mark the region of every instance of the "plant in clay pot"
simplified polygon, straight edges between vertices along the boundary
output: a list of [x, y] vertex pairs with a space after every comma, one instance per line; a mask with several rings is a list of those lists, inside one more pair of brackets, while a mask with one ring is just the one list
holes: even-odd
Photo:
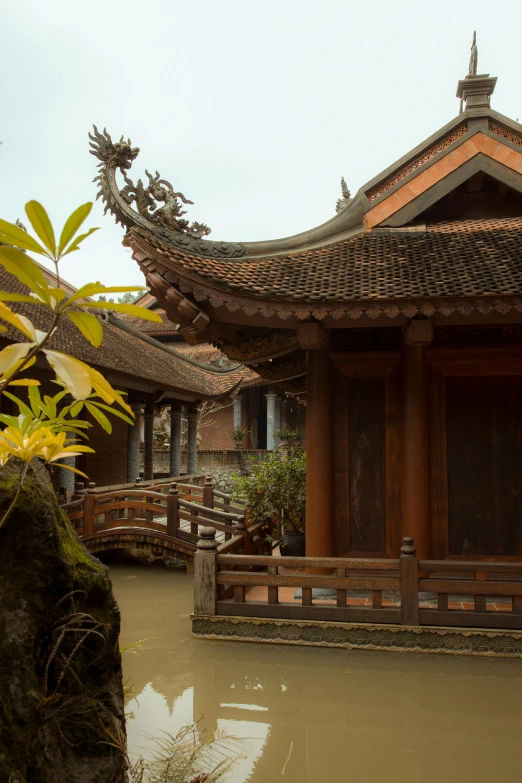
[[249, 430], [239, 428], [235, 428], [228, 436], [234, 441], [234, 445], [236, 449], [243, 449], [243, 442], [245, 437], [249, 434]]
[[302, 451], [294, 451], [283, 463], [275, 452], [266, 460], [253, 467], [252, 474], [246, 476], [236, 475], [232, 490], [232, 498], [246, 502], [246, 515], [252, 524], [264, 523], [263, 531], [266, 540], [270, 545], [281, 536], [281, 554], [304, 555], [304, 539], [306, 500], [306, 454]]
[[274, 436], [278, 443], [278, 448], [287, 449], [299, 447], [302, 440], [302, 436], [299, 432], [287, 429], [280, 429], [275, 431]]

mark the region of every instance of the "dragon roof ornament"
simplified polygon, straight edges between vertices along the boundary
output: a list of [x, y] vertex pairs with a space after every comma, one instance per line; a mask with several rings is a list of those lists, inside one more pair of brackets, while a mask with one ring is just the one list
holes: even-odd
[[[206, 224], [195, 222], [191, 223], [182, 216], [186, 214], [183, 204], [194, 204], [180, 192], [175, 192], [170, 182], [161, 178], [157, 171], [154, 177], [147, 171], [148, 187], [139, 179], [136, 184], [126, 175], [141, 150], [122, 138], [114, 143], [105, 128], [101, 134], [94, 124], [93, 134], [89, 133], [91, 152], [100, 162], [98, 166], [99, 174], [93, 181], [98, 183], [98, 196], [105, 202], [105, 212], [110, 211], [118, 222], [127, 229], [134, 226], [144, 228], [162, 242], [202, 256], [223, 257], [239, 257], [245, 254], [245, 248], [241, 243], [216, 242], [203, 239], [212, 231]], [[126, 185], [120, 189], [115, 178], [118, 168]]]

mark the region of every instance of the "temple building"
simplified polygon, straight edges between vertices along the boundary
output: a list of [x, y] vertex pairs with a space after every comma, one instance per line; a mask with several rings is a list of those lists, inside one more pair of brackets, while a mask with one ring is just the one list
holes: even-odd
[[[110, 302], [107, 311], [91, 310], [92, 314], [100, 319], [105, 334], [99, 349], [93, 347], [67, 318], [63, 318], [56, 333], [50, 340], [51, 346], [88, 363], [102, 373], [114, 387], [126, 393], [135, 417], [133, 426], [111, 415], [112, 433], [108, 435], [88, 414], [84, 416], [94, 424], [88, 432], [89, 442], [96, 452], [68, 459], [99, 485], [116, 485], [134, 481], [142, 474], [145, 480], [154, 479], [154, 418], [163, 409], [169, 417], [169, 447], [167, 475], [179, 476], [181, 472], [182, 448], [182, 423], [185, 422], [186, 473], [195, 474], [198, 470], [197, 430], [198, 408], [202, 403], [219, 401], [224, 405], [232, 404], [245, 371], [244, 367], [226, 369], [203, 364], [186, 357], [167, 354], [167, 346], [149, 341], [147, 335], [132, 327], [110, 310]], [[37, 328], [46, 331], [50, 325], [50, 312], [36, 305], [13, 303], [11, 308], [28, 316]], [[55, 375], [40, 355], [30, 375], [41, 381], [42, 394], [55, 395], [60, 389], [51, 382]], [[73, 472], [53, 467], [51, 472], [54, 488], [64, 490], [64, 495], [73, 494], [75, 479]], [[11, 293], [28, 293], [23, 284], [0, 267], [0, 288]], [[13, 340], [25, 340], [14, 327], [9, 326], [7, 332], [0, 334], [0, 349]], [[13, 402], [3, 395], [1, 399], [2, 412], [12, 414], [15, 410]], [[52, 285], [58, 284], [55, 275], [42, 265], [42, 271]], [[60, 278], [60, 285], [71, 295], [76, 289]]]
[[[210, 241], [208, 226], [183, 219], [183, 205], [191, 203], [158, 175], [134, 184], [128, 172], [139, 151], [123, 140], [117, 143], [95, 129], [92, 139], [93, 152], [99, 160], [99, 186], [107, 207], [126, 230], [124, 244], [130, 248], [157, 302], [190, 345], [212, 342], [232, 360], [244, 363], [290, 394], [306, 395], [307, 470], [307, 555], [398, 557], [402, 535], [412, 535], [421, 558], [522, 559], [522, 134], [522, 126], [489, 107], [497, 79], [477, 72], [477, 54], [474, 46], [468, 75], [457, 84], [462, 109], [457, 116], [350, 196], [345, 183], [335, 216], [322, 225], [290, 238], [247, 243]], [[118, 169], [127, 183], [120, 190]]]
[[[305, 435], [305, 412], [298, 395], [286, 394], [283, 387], [276, 383], [269, 383], [256, 372], [227, 357], [217, 346], [207, 342], [191, 345], [180, 332], [177, 324], [171, 322], [152, 294], [147, 293], [134, 302], [138, 306], [153, 310], [163, 319], [161, 324], [126, 315], [120, 316], [124, 321], [155, 342], [170, 346], [179, 355], [195, 359], [209, 367], [228, 369], [238, 384], [232, 400], [226, 403], [214, 402], [211, 406], [203, 404], [201, 411], [203, 421], [198, 433], [198, 449], [205, 451], [228, 450], [234, 447], [231, 437], [234, 431], [241, 430], [245, 433], [240, 446], [247, 450], [276, 450], [278, 443], [276, 435], [279, 430], [289, 430], [299, 433], [304, 441]], [[182, 427], [185, 434], [186, 422], [183, 418]]]

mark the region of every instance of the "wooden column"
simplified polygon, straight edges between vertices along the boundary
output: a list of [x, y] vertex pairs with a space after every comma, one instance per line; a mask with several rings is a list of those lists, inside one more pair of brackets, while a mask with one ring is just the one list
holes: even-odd
[[182, 406], [180, 402], [172, 401], [170, 409], [170, 464], [169, 468], [170, 476], [179, 476], [181, 472], [181, 430]]
[[406, 343], [404, 351], [402, 438], [402, 535], [413, 538], [418, 557], [422, 559], [429, 559], [431, 552], [431, 482], [429, 397], [426, 354], [426, 348], [431, 341], [433, 333], [432, 323], [428, 320], [411, 321], [406, 333]]
[[332, 398], [332, 375], [330, 355], [328, 345], [307, 351], [307, 405], [306, 412], [307, 458], [306, 515], [306, 556], [321, 557], [334, 556], [333, 519], [333, 421]]
[[133, 482], [140, 476], [140, 452], [141, 430], [141, 422], [142, 404], [134, 402], [130, 404], [135, 416], [133, 425], [128, 425], [127, 454], [127, 482]]
[[198, 453], [197, 436], [198, 406], [189, 406], [187, 416], [187, 474], [189, 475], [197, 473]]
[[149, 480], [153, 479], [153, 444], [154, 438], [153, 434], [154, 424], [154, 404], [150, 401], [145, 404], [144, 425], [144, 479]]

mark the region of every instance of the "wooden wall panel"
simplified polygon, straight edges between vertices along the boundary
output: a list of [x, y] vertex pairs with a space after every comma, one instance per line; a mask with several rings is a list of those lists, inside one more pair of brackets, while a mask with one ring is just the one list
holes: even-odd
[[356, 377], [349, 378], [338, 372], [336, 378], [334, 445], [334, 497], [335, 519], [335, 551], [337, 556], [359, 555], [387, 555], [387, 505], [390, 493], [387, 483], [387, 459], [390, 449], [386, 430], [387, 406], [387, 379], [383, 377], [364, 378]]
[[386, 498], [385, 433], [385, 381], [382, 377], [368, 379], [351, 379], [349, 386], [349, 447], [350, 481], [349, 487], [350, 499], [350, 537], [352, 550], [375, 553], [384, 552], [386, 548]]
[[484, 377], [446, 377], [446, 396], [449, 556], [522, 556], [522, 377], [505, 375]]

